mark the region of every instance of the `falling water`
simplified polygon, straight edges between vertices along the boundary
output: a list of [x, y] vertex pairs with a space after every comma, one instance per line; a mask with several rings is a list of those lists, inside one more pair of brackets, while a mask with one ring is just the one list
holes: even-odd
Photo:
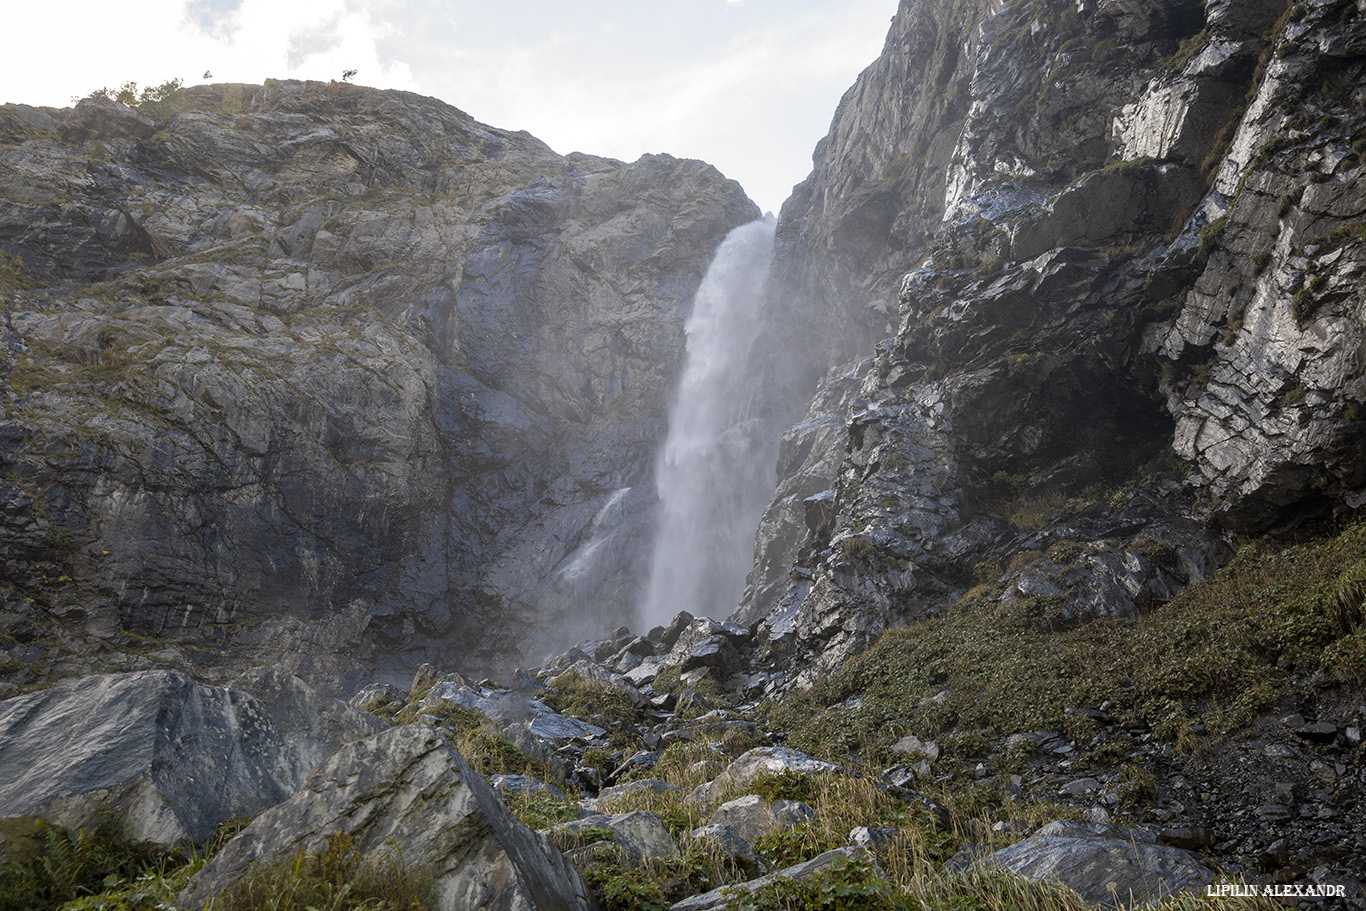
[[680, 610], [713, 617], [727, 617], [739, 601], [752, 560], [753, 534], [773, 489], [776, 435], [765, 409], [757, 348], [763, 324], [760, 308], [772, 258], [776, 221], [771, 217], [734, 229], [720, 245], [696, 295], [692, 314], [686, 324], [686, 358], [680, 390], [670, 413], [669, 431], [656, 474], [662, 509], [642, 616], [645, 626], [666, 622]]

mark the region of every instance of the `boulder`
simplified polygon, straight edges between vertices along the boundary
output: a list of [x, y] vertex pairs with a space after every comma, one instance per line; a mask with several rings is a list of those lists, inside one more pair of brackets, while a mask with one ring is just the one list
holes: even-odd
[[382, 731], [385, 726], [374, 716], [341, 700], [324, 694], [293, 674], [279, 667], [255, 668], [235, 678], [230, 685], [257, 698], [273, 726], [291, 745], [298, 755], [297, 765], [307, 772], [344, 743]]
[[762, 857], [755, 852], [750, 842], [727, 825], [710, 823], [690, 831], [690, 836], [695, 840], [708, 840], [712, 845], [714, 850], [751, 876], [762, 875], [768, 871], [769, 865]]
[[[267, 706], [242, 690], [204, 685], [179, 672], [158, 670], [75, 679], [0, 703], [0, 819], [41, 818], [66, 827], [91, 826], [100, 810], [113, 809], [126, 823], [130, 837], [166, 845], [206, 842], [220, 822], [241, 811], [254, 814], [293, 795], [326, 742], [321, 727], [294, 744], [272, 720], [291, 721], [290, 709]], [[327, 735], [337, 740], [360, 732], [341, 723]], [[336, 713], [337, 720], [362, 714], [348, 709]], [[5, 824], [6, 833], [24, 829], [22, 824]], [[370, 733], [365, 722], [358, 731]]]
[[917, 757], [922, 757], [932, 764], [940, 758], [942, 751], [935, 741], [923, 740], [913, 735], [909, 735], [900, 739], [890, 747], [891, 751]]
[[197, 908], [242, 877], [253, 862], [268, 858], [320, 850], [334, 832], [349, 833], [362, 854], [396, 849], [408, 864], [429, 867], [434, 877], [438, 908], [446, 911], [487, 908], [525, 911], [578, 911], [589, 907], [585, 886], [556, 849], [513, 817], [484, 779], [470, 769], [463, 758], [435, 728], [411, 724], [347, 745], [314, 770], [295, 797], [261, 814], [192, 879], [177, 899], [180, 904]]
[[1152, 834], [1142, 830], [1059, 820], [1045, 825], [1029, 838], [989, 855], [984, 863], [1036, 879], [1053, 878], [1080, 894], [1087, 902], [1118, 902], [1123, 907], [1143, 905], [1177, 893], [1198, 890], [1214, 880], [1214, 874], [1203, 866], [1196, 855], [1181, 849], [1159, 845]]
[[112, 140], [145, 139], [153, 135], [157, 129], [155, 122], [132, 108], [108, 98], [94, 97], [80, 100], [58, 127], [59, 136], [66, 142], [77, 143], [95, 140], [103, 141]]
[[675, 842], [659, 818], [651, 813], [642, 810], [614, 815], [596, 814], [562, 823], [541, 832], [561, 842], [587, 836], [586, 845], [602, 839], [590, 837], [593, 830], [609, 830], [612, 834], [611, 841], [634, 861], [650, 858], [675, 856], [679, 853]]
[[597, 663], [582, 660], [575, 662], [564, 671], [550, 680], [547, 685], [562, 688], [579, 683], [588, 683], [604, 689], [614, 690], [625, 694], [631, 701], [633, 705], [642, 706], [646, 701], [637, 688], [622, 675], [613, 673]]
[[811, 775], [845, 771], [841, 766], [815, 759], [799, 751], [782, 747], [761, 747], [748, 751], [740, 756], [715, 779], [694, 789], [690, 796], [691, 800], [700, 804], [715, 803], [730, 782], [745, 784], [761, 774], [775, 774], [790, 772]]
[[646, 793], [658, 795], [670, 792], [677, 792], [681, 789], [664, 781], [655, 779], [638, 779], [626, 783], [604, 788], [598, 793], [597, 802], [599, 806], [610, 806], [611, 802], [618, 800], [631, 795]]
[[709, 824], [725, 826], [741, 837], [751, 842], [760, 837], [771, 832], [794, 827], [816, 816], [814, 809], [805, 803], [789, 800], [768, 801], [757, 795], [747, 795], [723, 804], [715, 810], [709, 820]]

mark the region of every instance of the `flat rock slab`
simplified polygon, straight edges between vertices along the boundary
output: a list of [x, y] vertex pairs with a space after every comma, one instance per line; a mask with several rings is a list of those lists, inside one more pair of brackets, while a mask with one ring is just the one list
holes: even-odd
[[556, 849], [513, 817], [484, 779], [469, 768], [462, 757], [435, 728], [410, 724], [346, 745], [311, 773], [296, 796], [260, 815], [193, 878], [176, 900], [185, 907], [199, 907], [242, 877], [252, 863], [265, 858], [320, 851], [334, 832], [349, 832], [362, 854], [398, 851], [408, 864], [430, 866], [441, 911], [489, 908], [501, 911], [586, 911], [589, 899], [581, 880]]
[[1202, 865], [1196, 855], [1177, 848], [1157, 845], [1151, 833], [1115, 826], [1088, 825], [1070, 820], [1057, 820], [1042, 827], [1033, 836], [986, 857], [985, 863], [1035, 879], [1054, 879], [1079, 893], [1086, 901], [1114, 907], [1139, 906], [1179, 892], [1199, 890], [1214, 880], [1214, 874]]
[[[288, 798], [303, 780], [312, 761], [282, 737], [262, 703], [240, 690], [203, 685], [176, 671], [148, 671], [80, 678], [0, 703], [0, 820], [36, 816], [67, 827], [91, 826], [101, 809], [112, 809], [125, 821], [132, 837], [168, 845], [207, 841], [219, 823], [240, 811], [254, 813]], [[8, 823], [7, 834], [24, 827]]]

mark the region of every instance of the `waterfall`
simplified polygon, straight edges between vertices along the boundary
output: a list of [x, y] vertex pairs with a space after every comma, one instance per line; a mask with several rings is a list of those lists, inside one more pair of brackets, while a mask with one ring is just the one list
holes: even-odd
[[670, 412], [668, 434], [656, 469], [661, 511], [641, 619], [646, 627], [667, 622], [680, 610], [723, 619], [737, 606], [752, 562], [754, 532], [773, 490], [778, 432], [765, 404], [772, 394], [765, 390], [758, 347], [763, 326], [761, 303], [772, 259], [776, 220], [772, 216], [734, 229], [721, 244], [697, 292], [692, 313], [685, 326], [687, 351], [681, 385]]

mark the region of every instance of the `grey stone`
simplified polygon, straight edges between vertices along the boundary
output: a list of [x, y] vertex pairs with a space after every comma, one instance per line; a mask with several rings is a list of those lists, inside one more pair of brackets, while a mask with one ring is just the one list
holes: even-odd
[[1079, 893], [1088, 902], [1116, 902], [1128, 906], [1131, 898], [1135, 906], [1170, 895], [1201, 890], [1213, 879], [1213, 873], [1202, 865], [1198, 857], [1181, 849], [1154, 844], [1149, 832], [1062, 820], [1048, 823], [1030, 837], [990, 855], [984, 862], [1034, 879], [1053, 878]]
[[[170, 846], [206, 842], [218, 824], [241, 811], [256, 814], [295, 793], [319, 753], [346, 735], [340, 726], [331, 733], [306, 730], [295, 743], [272, 720], [271, 709], [243, 691], [200, 684], [176, 671], [150, 671], [76, 679], [0, 703], [0, 818], [39, 817], [66, 827], [92, 826], [99, 811], [113, 809], [125, 822], [132, 837]], [[368, 735], [375, 720], [334, 701], [342, 709], [366, 720], [351, 736]], [[278, 713], [291, 722], [299, 720], [288, 709]]]
[[751, 843], [728, 826], [719, 824], [708, 824], [692, 830], [689, 836], [695, 840], [706, 840], [713, 843], [715, 849], [753, 878], [768, 872], [769, 864], [755, 852]]
[[1060, 788], [1060, 794], [1077, 797], [1089, 797], [1100, 789], [1100, 782], [1093, 778], [1082, 778], [1068, 782]]
[[768, 801], [757, 795], [746, 795], [722, 804], [713, 812], [707, 823], [714, 825], [725, 825], [737, 834], [751, 842], [770, 832], [791, 828], [813, 818], [816, 813], [813, 808], [802, 802], [787, 800]]
[[266, 858], [320, 850], [332, 832], [350, 832], [361, 852], [368, 856], [398, 850], [407, 864], [430, 867], [435, 879], [437, 906], [445, 911], [490, 907], [535, 911], [589, 908], [587, 893], [580, 879], [554, 848], [514, 818], [484, 779], [473, 772], [437, 730], [411, 724], [345, 746], [314, 771], [294, 798], [258, 816], [190, 880], [177, 902], [196, 907], [238, 880], [251, 863]]
[[900, 834], [900, 830], [891, 828], [872, 828], [865, 826], [853, 828], [848, 836], [850, 844], [870, 848], [874, 848], [895, 843]]
[[900, 739], [889, 748], [894, 752], [902, 753], [912, 756], [920, 756], [930, 763], [937, 762], [942, 752], [938, 744], [933, 741], [923, 740], [913, 735], [909, 735]]
[[518, 775], [496, 774], [489, 777], [488, 781], [498, 795], [531, 795], [546, 794], [556, 798], [561, 798], [565, 797], [563, 790], [556, 786], [527, 775]]
[[564, 670], [564, 672], [548, 681], [547, 686], [563, 686], [570, 681], [577, 680], [593, 684], [604, 689], [615, 690], [624, 694], [637, 706], [643, 705], [646, 701], [637, 688], [629, 680], [618, 674], [614, 674], [599, 664], [587, 661], [577, 661]]
[[612, 842], [635, 861], [651, 858], [669, 857], [677, 855], [678, 849], [671, 835], [657, 816], [646, 811], [635, 811], [616, 815], [596, 814], [559, 824], [543, 831], [553, 837], [573, 837], [585, 830], [604, 829], [612, 831]]
[[655, 779], [639, 779], [608, 787], [602, 788], [596, 799], [597, 805], [609, 807], [616, 801], [630, 796], [645, 793], [656, 795], [681, 791], [681, 789], [664, 781]]

